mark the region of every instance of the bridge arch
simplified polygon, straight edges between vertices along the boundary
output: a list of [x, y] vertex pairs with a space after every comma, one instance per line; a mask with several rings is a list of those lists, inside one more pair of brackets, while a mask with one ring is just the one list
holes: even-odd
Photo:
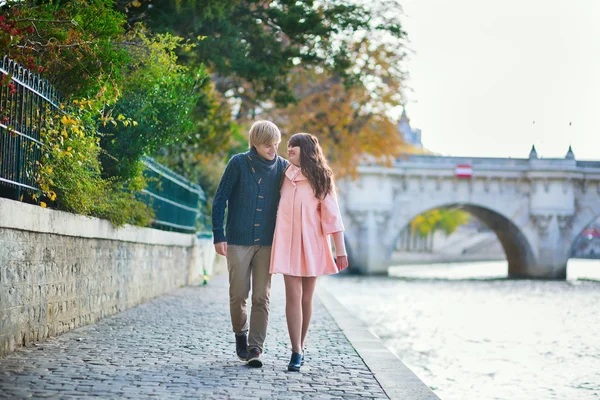
[[600, 199], [595, 207], [588, 207], [581, 212], [574, 220], [570, 229], [571, 234], [569, 238], [569, 243], [568, 250], [567, 254], [569, 258], [573, 257], [575, 251], [575, 247], [578, 241], [581, 237], [586, 228], [587, 228], [600, 218]]
[[502, 212], [487, 205], [471, 203], [443, 203], [436, 205], [426, 204], [418, 206], [409, 213], [405, 212], [399, 213], [398, 218], [394, 223], [393, 241], [388, 245], [390, 257], [397, 238], [401, 231], [417, 216], [433, 209], [446, 209], [450, 208], [461, 209], [476, 217], [491, 229], [496, 235], [503, 248], [508, 264], [508, 276], [516, 278], [527, 276], [527, 267], [535, 262], [535, 258], [534, 247], [524, 231], [510, 218]]

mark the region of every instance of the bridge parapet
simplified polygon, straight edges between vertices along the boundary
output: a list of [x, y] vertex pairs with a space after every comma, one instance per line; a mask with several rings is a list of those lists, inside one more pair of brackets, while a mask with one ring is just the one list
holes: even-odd
[[600, 161], [576, 161], [576, 163], [577, 167], [586, 170], [594, 170], [600, 171]]
[[412, 155], [395, 160], [391, 167], [385, 167], [375, 163], [363, 163], [359, 168], [360, 173], [372, 173], [388, 175], [408, 175], [421, 174], [428, 176], [433, 174], [443, 177], [451, 177], [455, 176], [455, 170], [458, 165], [469, 165], [472, 169], [472, 178], [476, 179], [484, 176], [499, 178], [503, 177], [510, 178], [520, 177], [525, 178], [560, 178], [567, 177], [591, 180], [600, 180], [600, 161], [577, 161], [573, 159], [567, 159], [551, 158], [547, 159], [539, 158], [527, 159], [503, 158], [461, 157], [417, 156]]
[[407, 163], [417, 165], [421, 164], [436, 165], [447, 165], [468, 164], [481, 166], [482, 165], [487, 165], [491, 166], [495, 165], [500, 166], [527, 166], [529, 159], [511, 158], [476, 157], [437, 156], [421, 155], [409, 155], [395, 160], [394, 166], [400, 166]]

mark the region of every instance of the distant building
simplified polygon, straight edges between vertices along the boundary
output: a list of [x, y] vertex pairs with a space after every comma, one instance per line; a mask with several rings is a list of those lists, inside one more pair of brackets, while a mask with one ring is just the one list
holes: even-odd
[[420, 129], [413, 129], [410, 125], [410, 120], [407, 116], [405, 109], [404, 108], [398, 125], [398, 130], [402, 137], [405, 143], [415, 146], [418, 150], [423, 148], [422, 142], [421, 131]]

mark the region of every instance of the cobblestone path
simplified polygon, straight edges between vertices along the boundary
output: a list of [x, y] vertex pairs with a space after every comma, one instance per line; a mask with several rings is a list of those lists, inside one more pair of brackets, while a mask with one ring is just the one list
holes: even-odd
[[386, 394], [320, 302], [315, 298], [314, 314], [307, 342], [306, 363], [300, 373], [288, 372], [286, 368], [290, 353], [284, 310], [283, 281], [279, 275], [273, 277], [273, 290], [271, 302], [271, 316], [262, 369], [250, 368], [236, 358], [234, 336], [230, 327], [226, 278], [222, 276], [212, 279], [207, 286], [183, 288], [93, 325], [80, 328], [32, 347], [25, 348], [0, 359], [0, 399], [41, 398], [63, 399], [88, 397], [141, 399], [146, 398], [169, 399], [191, 398], [196, 399], [245, 399], [250, 398], [279, 399], [356, 399], [387, 398]]

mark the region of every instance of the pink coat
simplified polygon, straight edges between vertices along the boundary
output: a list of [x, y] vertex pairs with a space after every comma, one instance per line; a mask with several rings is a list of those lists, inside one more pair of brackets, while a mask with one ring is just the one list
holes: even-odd
[[[281, 190], [281, 197], [278, 209], [275, 231], [272, 248], [270, 268], [270, 273], [281, 273], [287, 275], [307, 277], [332, 274], [339, 272], [333, 258], [328, 235], [344, 230], [335, 190], [320, 201], [315, 196], [311, 185], [298, 167], [291, 165], [286, 171]], [[321, 211], [317, 209], [321, 202]]]

